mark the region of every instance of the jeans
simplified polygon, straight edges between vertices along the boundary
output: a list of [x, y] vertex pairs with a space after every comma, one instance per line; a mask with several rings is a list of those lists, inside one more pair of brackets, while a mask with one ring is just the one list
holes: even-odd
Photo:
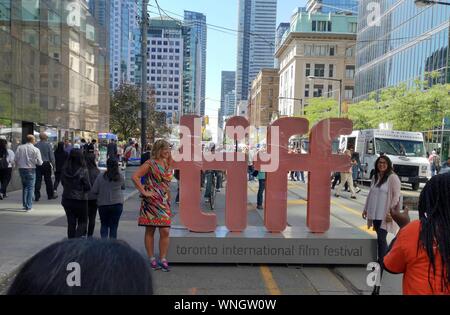
[[213, 189], [212, 184], [212, 177], [213, 173], [215, 174], [216, 178], [216, 185], [215, 189], [220, 189], [222, 182], [222, 173], [219, 171], [207, 171], [205, 175], [206, 177], [206, 186], [204, 198], [209, 198], [211, 194], [211, 189]]
[[253, 165], [249, 165], [248, 168], [249, 181], [253, 181], [254, 180], [254, 176], [253, 175], [254, 169]]
[[378, 263], [381, 265], [380, 281], [383, 273], [383, 268], [382, 268], [385, 255], [386, 255], [388, 250], [387, 237], [388, 232], [385, 230], [381, 228], [382, 221], [380, 220], [374, 220], [373, 223], [374, 228], [377, 234], [377, 247]]
[[33, 197], [34, 191], [35, 182], [36, 178], [36, 174], [35, 169], [19, 169], [19, 171], [22, 183], [23, 189], [23, 207], [28, 210], [32, 208]]
[[92, 237], [94, 233], [96, 216], [98, 207], [97, 206], [97, 200], [89, 200], [88, 203], [88, 230], [87, 235], [88, 237]]
[[262, 207], [263, 201], [263, 196], [265, 188], [265, 179], [259, 179], [259, 186], [257, 196], [257, 206]]
[[63, 198], [62, 204], [66, 213], [68, 224], [68, 229], [67, 233], [69, 239], [85, 237], [87, 233], [88, 207], [88, 200], [77, 200], [67, 199]]
[[2, 195], [6, 195], [8, 185], [9, 185], [11, 178], [12, 172], [12, 168], [8, 168], [4, 169], [0, 169], [0, 192]]
[[123, 211], [123, 204], [115, 204], [117, 205], [99, 206], [99, 212], [101, 223], [101, 228], [100, 230], [101, 238], [108, 238], [117, 239], [117, 232], [119, 224], [119, 221]]

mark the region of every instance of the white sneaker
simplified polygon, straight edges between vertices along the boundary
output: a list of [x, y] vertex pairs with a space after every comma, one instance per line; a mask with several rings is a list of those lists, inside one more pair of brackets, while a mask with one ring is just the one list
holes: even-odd
[[28, 213], [34, 211], [34, 209], [32, 208], [28, 209], [25, 211]]

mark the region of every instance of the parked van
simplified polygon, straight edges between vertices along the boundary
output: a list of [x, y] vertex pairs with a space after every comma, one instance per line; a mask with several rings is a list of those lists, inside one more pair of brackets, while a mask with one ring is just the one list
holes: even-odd
[[339, 148], [343, 150], [352, 148], [359, 153], [361, 165], [364, 169], [364, 174], [360, 175], [362, 180], [371, 180], [374, 174], [375, 162], [380, 155], [386, 155], [391, 159], [395, 172], [399, 177], [402, 183], [407, 183], [411, 184], [413, 190], [418, 190], [420, 183], [426, 183], [431, 177], [431, 169], [426, 154], [423, 136], [421, 132], [413, 132], [371, 129], [371, 130], [354, 131], [350, 136], [341, 136]]

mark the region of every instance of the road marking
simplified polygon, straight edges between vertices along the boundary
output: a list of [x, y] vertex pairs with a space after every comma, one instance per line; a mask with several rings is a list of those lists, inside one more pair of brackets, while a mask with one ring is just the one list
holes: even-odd
[[307, 201], [300, 199], [298, 200], [288, 200], [287, 204], [290, 205], [306, 205], [307, 203]]
[[261, 266], [260, 269], [266, 287], [270, 294], [271, 295], [281, 295], [281, 291], [278, 286], [274, 279], [269, 267], [267, 266]]
[[360, 230], [364, 231], [369, 234], [372, 235], [376, 236], [376, 232], [371, 229], [368, 228], [367, 225], [362, 225], [364, 226], [360, 226], [359, 229], [362, 229]]

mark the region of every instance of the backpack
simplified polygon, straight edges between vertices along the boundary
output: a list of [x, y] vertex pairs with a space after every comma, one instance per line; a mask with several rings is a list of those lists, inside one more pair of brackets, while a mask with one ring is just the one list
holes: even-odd
[[132, 147], [129, 147], [126, 151], [124, 155], [124, 158], [128, 160], [131, 158], [132, 152]]

